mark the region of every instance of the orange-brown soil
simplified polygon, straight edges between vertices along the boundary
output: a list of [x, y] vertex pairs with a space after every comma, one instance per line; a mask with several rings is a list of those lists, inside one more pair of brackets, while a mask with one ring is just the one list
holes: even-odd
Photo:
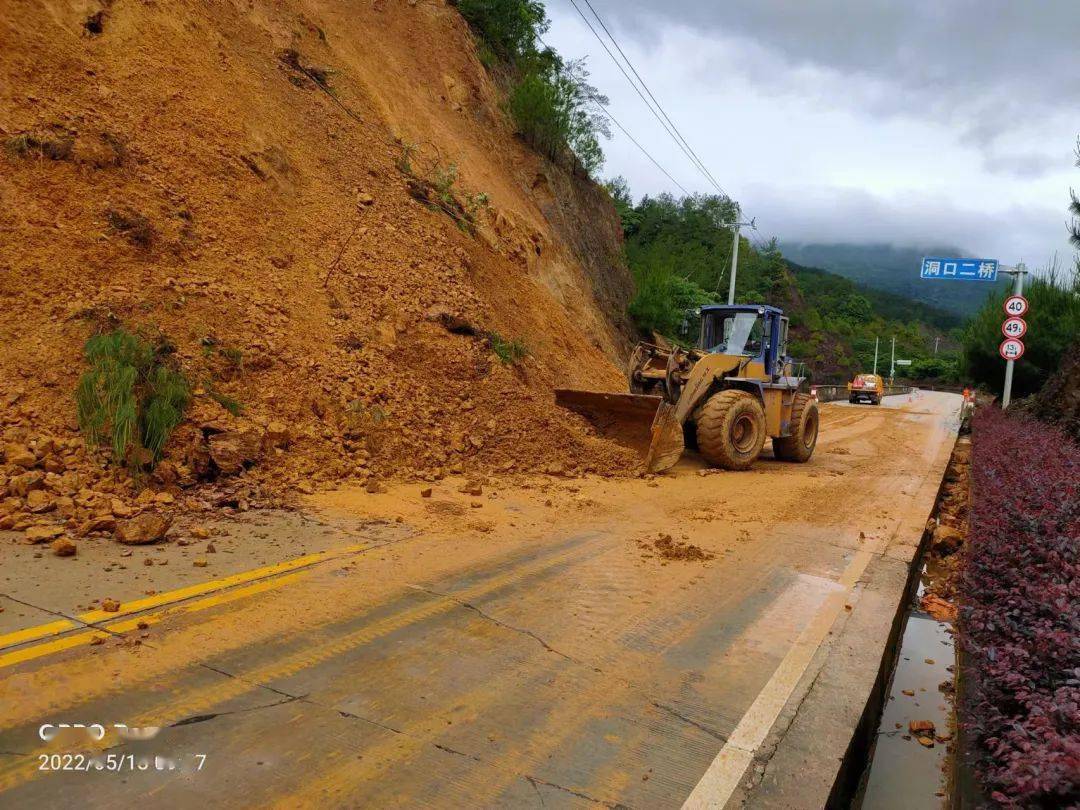
[[[78, 474], [63, 487], [53, 478], [33, 487], [63, 498], [69, 526], [107, 512], [108, 492], [132, 497], [140, 488], [123, 477], [101, 484], [102, 457], [80, 447], [72, 398], [88, 336], [120, 325], [168, 340], [198, 396], [167, 449], [165, 473], [151, 483], [176, 495], [179, 506], [199, 501], [186, 486], [210, 469], [206, 439], [222, 432], [242, 444], [256, 435], [243, 490], [223, 502], [244, 505], [349, 479], [429, 478], [462, 472], [631, 473], [637, 462], [621, 448], [594, 437], [585, 422], [554, 407], [551, 389], [560, 385], [622, 390], [629, 276], [620, 262], [619, 220], [598, 186], [537, 157], [516, 138], [501, 106], [499, 89], [476, 58], [472, 37], [457, 11], [442, 2], [393, 0], [346, 4], [298, 0], [204, 3], [15, 1], [0, 18], [0, 290], [0, 413], [4, 444], [34, 454], [26, 465], [3, 458], [8, 498], [26, 499], [7, 482], [28, 471]], [[484, 194], [471, 226], [416, 198], [415, 190], [456, 166], [452, 212], [470, 208], [470, 195]], [[529, 355], [506, 365], [492, 352], [489, 332], [523, 342]], [[243, 404], [241, 417], [229, 416], [209, 395], [214, 390]]]

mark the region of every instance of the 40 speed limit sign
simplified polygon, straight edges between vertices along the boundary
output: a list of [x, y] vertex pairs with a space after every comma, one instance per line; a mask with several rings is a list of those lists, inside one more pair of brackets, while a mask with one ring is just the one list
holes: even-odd
[[1006, 360], [1014, 361], [1023, 356], [1025, 349], [1024, 344], [1018, 339], [1012, 338], [1008, 338], [1000, 344], [999, 351], [999, 355]]
[[1012, 295], [1004, 301], [1004, 311], [1009, 316], [1019, 318], [1026, 314], [1029, 308], [1028, 300], [1023, 295]]
[[1003, 323], [1001, 329], [1003, 335], [1008, 338], [1014, 338], [1018, 339], [1023, 337], [1027, 330], [1027, 326], [1026, 321], [1019, 317], [1009, 317]]

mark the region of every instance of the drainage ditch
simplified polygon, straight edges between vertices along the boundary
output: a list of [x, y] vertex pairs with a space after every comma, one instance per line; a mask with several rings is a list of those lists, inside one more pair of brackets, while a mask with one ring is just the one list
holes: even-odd
[[960, 805], [954, 762], [956, 731], [954, 695], [958, 657], [954, 641], [956, 610], [953, 603], [952, 582], [966, 530], [969, 487], [970, 436], [960, 436], [953, 452], [925, 536], [919, 563], [919, 575], [911, 590], [881, 704], [876, 731], [869, 740], [868, 762], [850, 807], [872, 810], [945, 807]]

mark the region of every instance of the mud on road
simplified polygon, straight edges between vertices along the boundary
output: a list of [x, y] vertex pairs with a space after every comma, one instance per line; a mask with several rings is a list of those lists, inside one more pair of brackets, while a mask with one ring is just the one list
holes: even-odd
[[[679, 806], [690, 796], [709, 804], [810, 806], [832, 782], [867, 675], [876, 672], [906, 576], [955, 437], [957, 397], [926, 394], [876, 408], [825, 405], [819, 451], [806, 466], [765, 459], [748, 473], [712, 472], [689, 456], [670, 474], [651, 480], [543, 479], [439, 482], [426, 498], [417, 485], [375, 494], [347, 489], [313, 497], [311, 525], [262, 526], [261, 533], [321, 534], [304, 564], [239, 580], [177, 603], [164, 602], [120, 617], [131, 629], [112, 630], [104, 619], [0, 650], [0, 802], [40, 808], [71, 800], [94, 808], [149, 797], [177, 806], [372, 806], [621, 805], [641, 807]], [[41, 771], [39, 755], [62, 751], [169, 757], [177, 770]], [[130, 740], [111, 727], [101, 741], [38, 738], [40, 724], [60, 721], [161, 727], [152, 739]], [[849, 705], [816, 722], [814, 736], [802, 727], [833, 688], [846, 689]], [[33, 657], [2, 657], [80, 634], [95, 637]], [[241, 566], [249, 547], [237, 542], [232, 558]], [[693, 546], [701, 553], [663, 554]]]

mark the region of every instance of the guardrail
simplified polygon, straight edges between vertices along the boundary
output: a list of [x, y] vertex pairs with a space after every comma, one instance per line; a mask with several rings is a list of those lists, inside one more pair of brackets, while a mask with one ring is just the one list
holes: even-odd
[[[825, 402], [841, 400], [847, 400], [849, 396], [846, 385], [824, 385], [813, 387], [820, 402]], [[884, 391], [885, 396], [911, 393], [914, 389], [910, 386], [885, 386]]]

